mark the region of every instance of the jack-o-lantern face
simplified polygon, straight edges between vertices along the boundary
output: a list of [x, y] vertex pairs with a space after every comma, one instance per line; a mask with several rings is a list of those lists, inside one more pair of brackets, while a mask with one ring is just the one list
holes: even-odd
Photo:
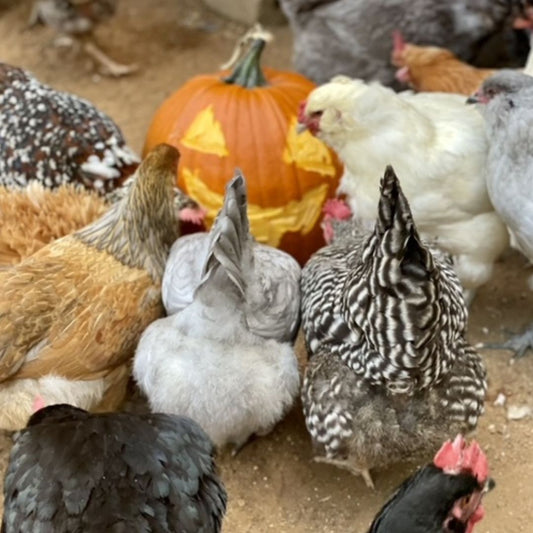
[[[314, 89], [314, 84], [299, 74], [268, 69], [260, 70], [258, 60], [265, 41], [257, 40], [229, 78], [227, 72], [195, 77], [164, 102], [155, 115], [147, 136], [144, 151], [149, 151], [156, 143], [165, 142], [178, 146], [181, 154], [177, 185], [207, 210], [206, 222], [209, 226], [221, 207], [226, 184], [238, 166], [246, 176], [248, 187], [248, 209], [251, 231], [257, 240], [286, 250], [302, 263], [324, 243], [319, 225], [322, 207], [326, 199], [334, 195], [338, 184], [341, 168], [335, 156], [323, 143], [308, 132], [298, 134], [296, 129], [298, 105]], [[250, 79], [254, 79], [261, 84], [251, 86]], [[242, 69], [243, 63], [249, 67], [245, 74]]]

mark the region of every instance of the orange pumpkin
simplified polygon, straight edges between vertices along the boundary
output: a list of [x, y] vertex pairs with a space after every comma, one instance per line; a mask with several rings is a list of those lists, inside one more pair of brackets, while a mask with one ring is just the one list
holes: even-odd
[[148, 132], [144, 148], [145, 154], [161, 141], [177, 146], [181, 153], [177, 185], [208, 210], [206, 219], [208, 227], [221, 207], [226, 183], [233, 174], [235, 167], [241, 168], [248, 182], [248, 212], [251, 230], [257, 240], [283, 249], [290, 253], [302, 264], [324, 243], [320, 226], [322, 204], [335, 193], [342, 169], [333, 152], [307, 131], [301, 134], [296, 132], [298, 105], [316, 85], [299, 74], [266, 68], [262, 71], [259, 61], [266, 40], [257, 38], [231, 74], [227, 71], [194, 77], [168, 98], [156, 112]]

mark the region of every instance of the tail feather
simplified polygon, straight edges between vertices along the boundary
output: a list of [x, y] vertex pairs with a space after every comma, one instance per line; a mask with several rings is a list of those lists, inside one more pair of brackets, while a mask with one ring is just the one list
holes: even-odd
[[240, 170], [237, 169], [233, 178], [226, 187], [224, 204], [213, 225], [207, 257], [204, 265], [201, 286], [222, 272], [224, 278], [228, 278], [237, 290], [240, 296], [244, 298], [246, 287], [244, 274], [245, 263], [250, 254], [250, 240], [249, 223], [247, 215], [247, 197], [245, 180]]
[[386, 169], [384, 176], [381, 182], [381, 193], [378, 208], [378, 215], [374, 232], [381, 245], [385, 256], [393, 257], [400, 261], [401, 274], [426, 278], [428, 272], [434, 271], [434, 265], [433, 258], [428, 248], [422, 243], [414, 222], [410, 206], [402, 190], [398, 178], [390, 164]]
[[[403, 193], [392, 167], [388, 166], [381, 183], [381, 195], [378, 208], [378, 215], [374, 231], [365, 245], [363, 253], [364, 274], [354, 273], [348, 299], [350, 312], [356, 323], [361, 324], [366, 337], [383, 358], [379, 363], [377, 357], [372, 366], [380, 366], [379, 375], [385, 375], [390, 382], [395, 382], [401, 389], [403, 381], [406, 390], [413, 390], [413, 386], [427, 386], [442, 372], [445, 360], [453, 357], [441, 345], [440, 331], [443, 326], [443, 315], [439, 301], [442, 283], [440, 269], [436, 267], [430, 249], [422, 243], [415, 226], [409, 204]], [[372, 375], [378, 368], [368, 368]]]

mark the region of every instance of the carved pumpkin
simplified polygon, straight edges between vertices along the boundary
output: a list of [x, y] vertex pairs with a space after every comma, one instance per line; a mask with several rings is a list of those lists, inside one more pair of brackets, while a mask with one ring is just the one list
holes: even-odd
[[299, 74], [260, 67], [259, 60], [266, 40], [257, 38], [231, 74], [227, 71], [194, 77], [166, 100], [156, 112], [148, 132], [144, 148], [145, 153], [162, 141], [179, 147], [181, 158], [178, 173], [178, 185], [207, 210], [206, 222], [209, 227], [222, 205], [225, 187], [236, 167], [241, 168], [247, 179], [250, 223], [251, 231], [257, 240], [286, 250], [303, 264], [315, 250], [324, 245], [320, 223], [322, 206], [328, 197], [334, 196], [339, 180], [341, 167], [334, 154], [320, 141], [307, 132], [300, 134], [296, 132], [298, 105], [316, 85]]

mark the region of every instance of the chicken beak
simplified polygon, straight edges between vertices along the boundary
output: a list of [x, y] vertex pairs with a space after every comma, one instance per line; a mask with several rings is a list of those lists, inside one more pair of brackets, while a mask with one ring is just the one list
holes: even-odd
[[474, 94], [470, 96], [467, 98], [465, 103], [468, 104], [473, 104], [480, 103], [481, 101], [478, 93], [474, 93]]
[[299, 135], [300, 134], [304, 132], [307, 131], [308, 127], [305, 123], [303, 123], [299, 122], [296, 127], [296, 131]]

